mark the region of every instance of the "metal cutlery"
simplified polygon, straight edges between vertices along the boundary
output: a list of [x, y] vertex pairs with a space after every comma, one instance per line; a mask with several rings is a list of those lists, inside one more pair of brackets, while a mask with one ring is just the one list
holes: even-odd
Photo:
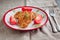
[[50, 15], [53, 19], [56, 25], [57, 30], [60, 31], [60, 26], [55, 17], [55, 14], [53, 8], [51, 8], [50, 10], [49, 8], [50, 14]]
[[58, 32], [56, 28], [56, 26], [53, 19], [50, 15], [49, 12], [49, 8], [47, 8], [46, 11], [48, 15], [49, 21], [52, 28], [52, 31], [56, 33], [57, 32]]

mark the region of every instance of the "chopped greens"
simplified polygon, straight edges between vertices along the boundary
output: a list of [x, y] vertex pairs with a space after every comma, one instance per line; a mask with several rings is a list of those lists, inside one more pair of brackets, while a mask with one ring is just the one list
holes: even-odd
[[27, 18], [29, 17], [29, 15], [26, 11], [24, 17]]
[[28, 14], [26, 12], [25, 17], [28, 18]]
[[[46, 15], [42, 15], [43, 19], [45, 16]], [[35, 11], [38, 12], [39, 12], [39, 10]]]
[[45, 16], [46, 15], [42, 15], [43, 19]]
[[14, 13], [17, 11], [13, 10]]
[[39, 10], [35, 11], [38, 12], [39, 12]]
[[41, 26], [41, 24], [35, 24], [35, 27], [37, 27]]

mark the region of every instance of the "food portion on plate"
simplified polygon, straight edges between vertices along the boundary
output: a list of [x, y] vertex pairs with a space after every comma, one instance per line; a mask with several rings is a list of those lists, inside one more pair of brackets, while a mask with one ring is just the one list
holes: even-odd
[[13, 25], [17, 25], [22, 28], [26, 28], [29, 24], [30, 23], [33, 21], [34, 21], [34, 24], [40, 24], [43, 18], [41, 14], [38, 14], [34, 12], [32, 12], [32, 8], [28, 7], [22, 7], [22, 11], [19, 11], [14, 14], [16, 15], [10, 16], [10, 24]]

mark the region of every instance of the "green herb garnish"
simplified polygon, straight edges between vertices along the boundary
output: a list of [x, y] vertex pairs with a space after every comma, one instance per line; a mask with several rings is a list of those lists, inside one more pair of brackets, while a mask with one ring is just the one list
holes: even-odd
[[17, 11], [13, 10], [14, 13]]
[[41, 26], [41, 24], [35, 24], [35, 27], [37, 27]]
[[39, 10], [35, 11], [38, 12], [39, 12]]
[[42, 15], [43, 19], [45, 16], [46, 15]]
[[27, 18], [29, 17], [29, 15], [26, 11], [24, 17]]

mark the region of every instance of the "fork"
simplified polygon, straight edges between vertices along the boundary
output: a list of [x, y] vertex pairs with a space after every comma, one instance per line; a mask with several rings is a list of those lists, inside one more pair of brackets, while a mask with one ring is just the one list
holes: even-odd
[[55, 19], [55, 14], [53, 8], [51, 8], [50, 10], [49, 8], [50, 14], [50, 15], [53, 19], [56, 25], [57, 30], [60, 31], [60, 27], [59, 22], [58, 24], [56, 17]]
[[52, 17], [51, 17], [49, 12], [49, 8], [47, 8], [46, 11], [48, 15], [49, 21], [52, 28], [52, 30], [54, 33], [58, 32], [56, 28], [55, 24]]

